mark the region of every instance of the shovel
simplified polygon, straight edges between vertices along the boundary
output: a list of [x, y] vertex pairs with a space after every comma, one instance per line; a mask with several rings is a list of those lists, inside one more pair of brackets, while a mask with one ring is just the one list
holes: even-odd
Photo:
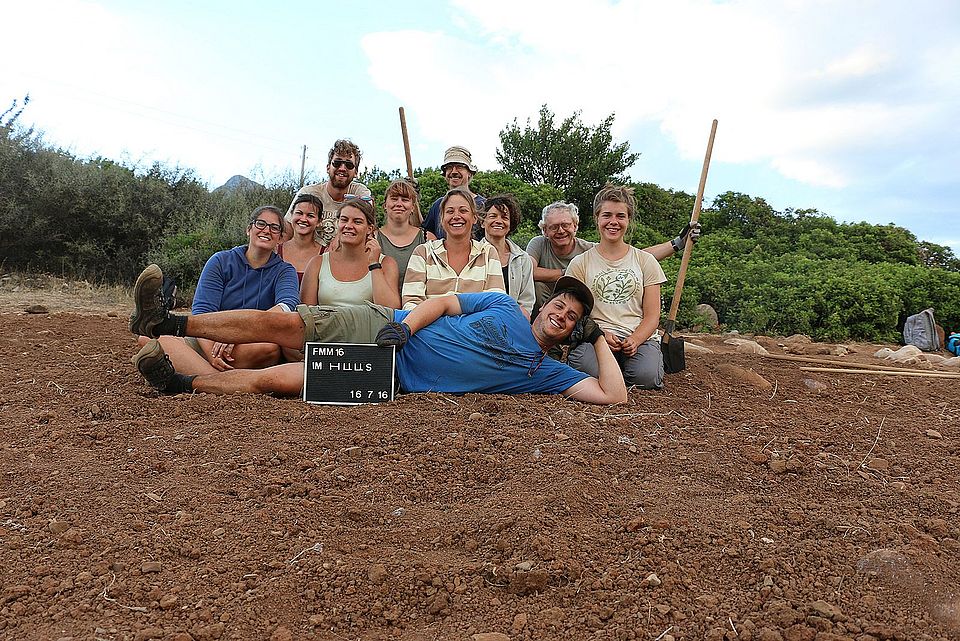
[[[693, 242], [686, 242], [683, 253], [681, 263], [669, 312], [664, 325], [664, 333], [661, 340], [661, 348], [663, 356], [664, 369], [665, 373], [676, 373], [685, 369], [684, 343], [682, 338], [673, 335], [676, 323], [676, 319], [687, 269], [693, 245]], [[690, 222], [695, 223], [699, 218], [708, 170], [718, 122], [713, 119], [695, 203]]]

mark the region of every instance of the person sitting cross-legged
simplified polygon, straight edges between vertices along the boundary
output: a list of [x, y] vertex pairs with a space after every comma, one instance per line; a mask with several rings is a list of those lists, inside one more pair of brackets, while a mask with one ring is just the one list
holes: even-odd
[[[607, 404], [626, 402], [626, 389], [620, 370], [598, 327], [587, 318], [594, 302], [591, 292], [580, 280], [561, 277], [553, 294], [531, 326], [514, 300], [505, 294], [493, 292], [444, 296], [424, 301], [412, 311], [396, 310], [372, 304], [342, 307], [301, 305], [291, 313], [242, 311], [183, 316], [170, 314], [163, 304], [161, 270], [152, 264], [140, 275], [134, 290], [135, 310], [130, 319], [130, 331], [147, 336], [173, 335], [206, 337], [239, 343], [274, 340], [291, 349], [302, 349], [304, 342], [347, 342], [397, 346], [396, 371], [404, 392], [559, 393], [584, 402]], [[176, 372], [157, 340], [147, 343], [132, 360], [140, 373], [161, 392], [172, 394], [199, 391], [211, 393], [268, 393], [299, 395], [303, 382], [303, 364], [286, 364], [261, 370], [239, 370], [189, 377]], [[552, 347], [567, 340], [581, 319], [586, 319], [581, 328], [584, 339], [594, 344], [598, 365], [598, 377], [592, 377], [545, 356]]]

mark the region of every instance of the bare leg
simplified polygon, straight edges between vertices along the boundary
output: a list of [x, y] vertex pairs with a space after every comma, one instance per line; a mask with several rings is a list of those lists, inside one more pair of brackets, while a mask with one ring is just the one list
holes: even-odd
[[[210, 374], [218, 371], [203, 358], [180, 337], [163, 336], [158, 339], [164, 351], [169, 357], [176, 371], [185, 375], [191, 375]], [[143, 347], [150, 339], [140, 336], [137, 341], [138, 347]]]
[[198, 376], [192, 382], [194, 391], [218, 394], [251, 393], [273, 393], [285, 396], [298, 396], [302, 390], [304, 370], [302, 363], [288, 363], [258, 370], [235, 370]]
[[304, 324], [298, 312], [281, 312], [250, 310], [235, 310], [200, 314], [186, 317], [186, 335], [227, 343], [251, 343], [272, 342], [284, 347], [298, 350], [302, 349], [304, 342]]
[[[260, 369], [278, 364], [282, 354], [282, 348], [274, 342], [264, 343], [253, 343], [235, 344], [231, 353], [232, 359], [225, 361], [232, 369]], [[205, 355], [209, 355], [215, 342], [199, 337], [198, 341]], [[195, 374], [206, 373], [210, 372], [181, 372]], [[211, 372], [221, 370], [211, 367]], [[179, 366], [174, 362], [177, 370], [181, 371]], [[173, 359], [173, 355], [167, 350], [168, 355]], [[163, 345], [166, 351], [166, 344]]]

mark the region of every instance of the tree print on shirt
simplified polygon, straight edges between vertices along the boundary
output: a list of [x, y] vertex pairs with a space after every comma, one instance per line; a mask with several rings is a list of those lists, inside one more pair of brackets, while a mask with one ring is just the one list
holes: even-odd
[[622, 304], [632, 299], [639, 288], [639, 282], [635, 273], [631, 270], [614, 268], [601, 271], [593, 280], [591, 288], [596, 298], [608, 304]]

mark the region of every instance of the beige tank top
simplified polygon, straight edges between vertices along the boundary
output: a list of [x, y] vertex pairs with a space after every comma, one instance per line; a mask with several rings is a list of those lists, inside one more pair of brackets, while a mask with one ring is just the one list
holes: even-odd
[[[326, 254], [322, 262], [318, 278], [318, 304], [335, 306], [356, 305], [374, 301], [374, 295], [372, 279], [372, 275], [370, 271], [360, 279], [355, 281], [340, 281], [334, 277], [330, 268], [330, 255]], [[381, 254], [380, 261], [384, 258]]]

